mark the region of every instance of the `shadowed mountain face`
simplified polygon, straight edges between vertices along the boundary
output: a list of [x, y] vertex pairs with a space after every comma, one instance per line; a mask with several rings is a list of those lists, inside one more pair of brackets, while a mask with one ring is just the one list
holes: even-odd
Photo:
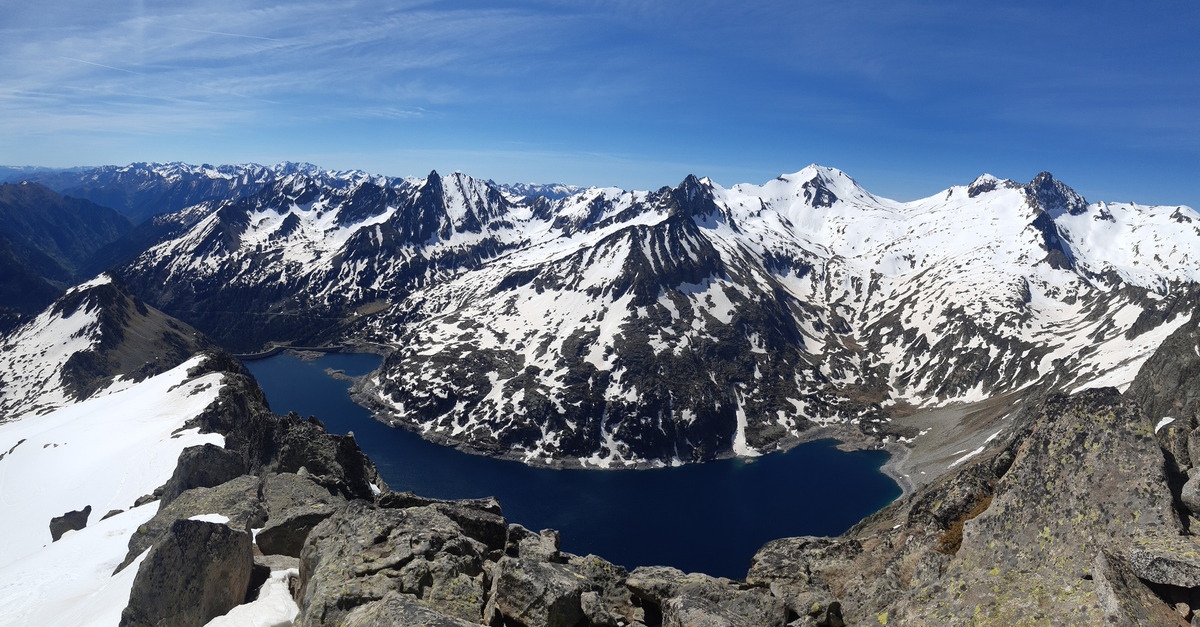
[[254, 193], [161, 216], [140, 229], [139, 253], [119, 270], [136, 293], [237, 350], [254, 350], [273, 340], [304, 343], [369, 340], [395, 349], [363, 394], [383, 413], [429, 437], [536, 463], [566, 460], [585, 465], [667, 464], [774, 451], [821, 425], [884, 435], [894, 409], [972, 401], [1026, 389], [1076, 390], [1088, 385], [1126, 385], [1159, 342], [1190, 317], [1200, 270], [1200, 217], [1190, 208], [1089, 203], [1046, 172], [1025, 185], [988, 176], [925, 199], [902, 204], [873, 196], [841, 171], [813, 166], [762, 185], [721, 186], [695, 177], [650, 193], [594, 188], [556, 199], [522, 195], [458, 173], [415, 180], [301, 171], [279, 176]]
[[67, 287], [91, 276], [81, 276], [81, 272], [96, 251], [126, 234], [133, 228], [129, 221], [115, 211], [84, 200], [61, 196], [39, 184], [0, 184], [0, 330], [9, 329], [24, 316], [37, 313], [56, 298]]

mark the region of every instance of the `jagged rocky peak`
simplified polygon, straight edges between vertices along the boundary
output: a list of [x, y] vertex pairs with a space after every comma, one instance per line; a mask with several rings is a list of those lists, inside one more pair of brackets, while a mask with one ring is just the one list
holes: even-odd
[[1089, 205], [1085, 199], [1071, 188], [1055, 178], [1048, 172], [1044, 171], [1037, 175], [1025, 188], [1030, 196], [1030, 202], [1047, 213], [1053, 218], [1063, 214], [1078, 215], [1087, 211]]
[[285, 176], [273, 189], [269, 188], [262, 194], [271, 197], [282, 196], [297, 205], [303, 205], [313, 202], [322, 192], [321, 186], [306, 173], [295, 173]]
[[829, 208], [839, 200], [838, 196], [830, 187], [838, 187], [830, 182], [842, 178], [849, 178], [839, 171], [812, 164], [800, 173], [812, 173], [801, 187], [804, 192], [804, 200], [811, 206]]
[[672, 189], [666, 197], [669, 203], [669, 215], [675, 215], [705, 219], [712, 216], [719, 211], [714, 201], [713, 185], [710, 179], [697, 177], [693, 174], [689, 174], [676, 188]]

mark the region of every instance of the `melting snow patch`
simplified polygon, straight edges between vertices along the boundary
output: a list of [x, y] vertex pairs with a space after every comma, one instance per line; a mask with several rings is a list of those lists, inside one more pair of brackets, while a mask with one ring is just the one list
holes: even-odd
[[228, 524], [230, 519], [222, 514], [212, 514], [197, 515], [190, 517], [189, 520], [214, 523], [219, 524]]
[[[112, 572], [127, 554], [129, 537], [157, 511], [157, 501], [131, 509], [136, 499], [163, 484], [172, 475], [180, 452], [186, 447], [208, 443], [223, 445], [223, 437], [192, 429], [176, 434], [178, 428], [212, 404], [220, 390], [221, 374], [211, 373], [187, 383], [187, 371], [203, 361], [201, 356], [129, 388], [41, 415], [0, 425], [0, 450], [8, 450], [21, 440], [27, 441], [0, 461], [0, 553], [0, 595], [5, 609], [0, 624], [49, 625], [117, 624], [128, 600], [138, 561], [115, 576]], [[87, 526], [52, 543], [48, 528], [49, 518], [92, 505], [92, 513]], [[100, 521], [105, 512], [123, 508], [125, 512]]]
[[1154, 430], [1156, 434], [1164, 427], [1172, 423], [1175, 419], [1172, 417], [1163, 417], [1157, 424]]
[[949, 465], [946, 469], [952, 469], [973, 457], [981, 453], [985, 450], [986, 445], [982, 445], [976, 449], [964, 455]]
[[259, 590], [255, 601], [235, 607], [227, 613], [210, 621], [205, 627], [273, 627], [292, 624], [299, 613], [299, 609], [289, 590], [289, 580], [299, 576], [298, 569], [287, 569], [273, 572]]

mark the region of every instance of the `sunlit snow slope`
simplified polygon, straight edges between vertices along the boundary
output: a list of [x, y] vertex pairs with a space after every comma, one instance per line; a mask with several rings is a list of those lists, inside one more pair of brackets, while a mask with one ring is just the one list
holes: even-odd
[[[116, 625], [127, 602], [136, 567], [113, 576], [114, 568], [125, 558], [131, 534], [157, 512], [157, 500], [136, 508], [134, 503], [166, 482], [174, 471], [179, 454], [186, 447], [208, 443], [223, 445], [223, 437], [184, 426], [215, 402], [223, 384], [222, 373], [203, 373], [204, 356], [191, 357], [189, 352], [202, 344], [190, 330], [140, 303], [112, 278], [106, 275], [72, 289], [47, 310], [0, 341], [0, 402], [0, 551], [0, 625]], [[52, 542], [50, 519], [90, 507], [86, 527]]]

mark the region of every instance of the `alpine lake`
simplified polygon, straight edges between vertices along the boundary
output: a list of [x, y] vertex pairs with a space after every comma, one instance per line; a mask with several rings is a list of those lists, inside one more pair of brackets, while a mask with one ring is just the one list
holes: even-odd
[[391, 489], [444, 500], [497, 496], [507, 520], [535, 531], [551, 527], [561, 532], [561, 550], [580, 555], [594, 554], [630, 569], [645, 565], [663, 565], [735, 579], [744, 579], [753, 554], [767, 541], [787, 536], [837, 535], [900, 496], [900, 488], [879, 470], [889, 456], [883, 451], [842, 452], [828, 439], [748, 460], [734, 459], [651, 470], [566, 470], [529, 467], [521, 463], [468, 454], [423, 440], [417, 434], [382, 424], [349, 398], [350, 381], [329, 375], [328, 370], [357, 378], [378, 369], [382, 358], [372, 354], [328, 354], [311, 361], [286, 353], [244, 363], [262, 387], [274, 412], [317, 416], [333, 434], [353, 432], [358, 445], [373, 461]]

